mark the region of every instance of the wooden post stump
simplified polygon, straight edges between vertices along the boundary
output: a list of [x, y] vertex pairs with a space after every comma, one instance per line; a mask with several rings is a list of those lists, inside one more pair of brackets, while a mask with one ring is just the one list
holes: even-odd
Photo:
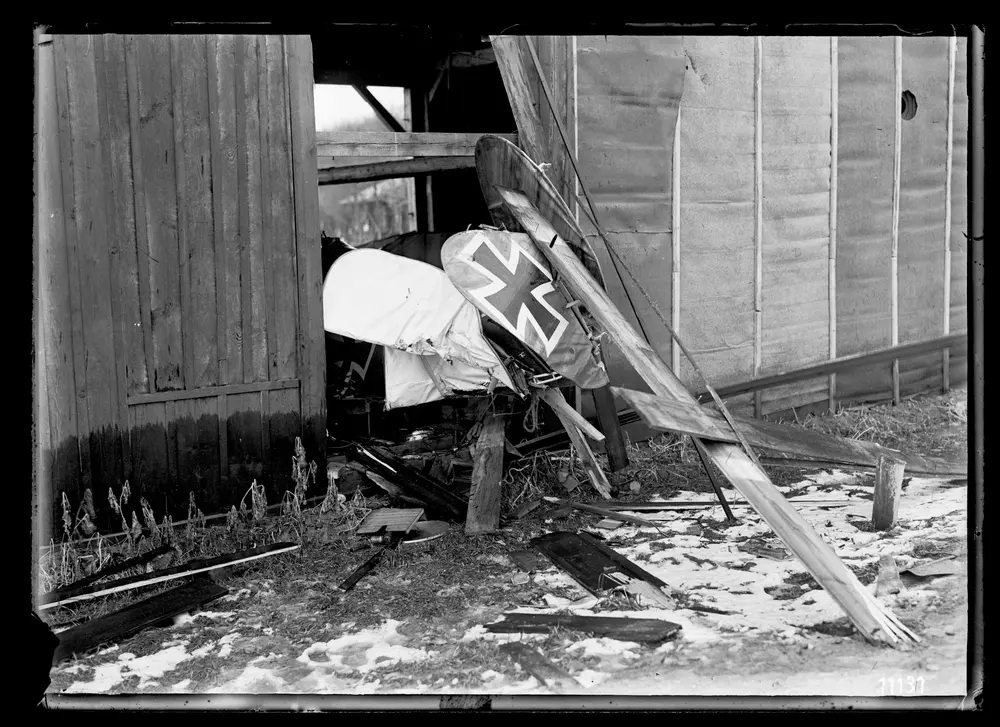
[[604, 445], [608, 456], [609, 468], [613, 473], [628, 468], [629, 461], [616, 409], [614, 398], [609, 385], [592, 390], [599, 421], [605, 437]]
[[875, 530], [889, 530], [895, 525], [899, 503], [902, 492], [902, 482], [905, 465], [903, 461], [881, 454], [878, 459], [875, 481], [873, 513], [872, 523]]
[[501, 482], [505, 443], [505, 418], [501, 415], [489, 415], [484, 422], [475, 446], [473, 473], [465, 530], [467, 534], [474, 534], [495, 532], [499, 529], [501, 498]]

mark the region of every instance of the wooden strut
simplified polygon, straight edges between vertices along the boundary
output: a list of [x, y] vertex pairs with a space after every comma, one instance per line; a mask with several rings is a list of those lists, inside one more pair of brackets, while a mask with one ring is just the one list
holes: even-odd
[[695, 437], [691, 437], [703, 466], [709, 476], [712, 487], [723, 509], [727, 520], [734, 523], [736, 520], [721, 488], [721, 484], [718, 480], [713, 469], [710, 465], [708, 455], [701, 441]]
[[[614, 397], [607, 384], [592, 391], [596, 408], [601, 426], [609, 435], [606, 439], [602, 436], [598, 441], [604, 441], [610, 469], [614, 472], [627, 468], [629, 464], [627, 450], [621, 435], [620, 426], [615, 409]], [[580, 310], [580, 301], [576, 299], [562, 280], [557, 271], [553, 271], [553, 283], [560, 291], [568, 302], [567, 307], [572, 311], [591, 343], [594, 357], [600, 367], [606, 372], [606, 368], [600, 349], [600, 336], [595, 334]], [[577, 404], [579, 408], [579, 397], [580, 389], [577, 388]], [[579, 420], [586, 421], [578, 410]], [[555, 244], [555, 237], [550, 244]]]
[[577, 418], [586, 421], [567, 403], [558, 389], [543, 389], [539, 395], [552, 409], [560, 421], [569, 436], [570, 440], [578, 452], [584, 467], [592, 484], [605, 500], [612, 498], [610, 485], [605, 474], [599, 465], [577, 424]]
[[[552, 114], [578, 181], [580, 188], [583, 192], [591, 213], [590, 219], [610, 254], [619, 261], [634, 285], [642, 294], [673, 339], [687, 358], [707, 389], [711, 393], [716, 404], [727, 420], [750, 459], [759, 466], [759, 460], [736, 426], [723, 401], [711, 386], [697, 363], [663, 315], [658, 306], [651, 298], [635, 277], [625, 262], [611, 245], [597, 219], [597, 214], [582, 176], [579, 171], [574, 155], [569, 145], [561, 120], [555, 110], [549, 89], [535, 49], [530, 37], [525, 36], [525, 40], [540, 80], [541, 87]], [[707, 474], [714, 484], [714, 475], [706, 465]], [[701, 443], [695, 440], [696, 448]]]
[[[892, 644], [904, 639], [920, 640], [869, 593], [829, 546], [775, 488], [761, 467], [745, 452], [730, 443], [711, 441], [704, 444], [709, 457], [800, 560], [807, 569], [841, 606], [866, 639], [874, 641], [881, 635]], [[498, 188], [504, 203], [554, 267], [558, 268], [601, 326], [611, 337], [657, 396], [685, 405], [692, 416], [707, 414], [686, 388], [624, 318], [607, 295], [596, 283], [568, 246], [560, 240], [550, 249], [547, 243], [555, 233], [552, 227], [524, 195], [509, 189]]]

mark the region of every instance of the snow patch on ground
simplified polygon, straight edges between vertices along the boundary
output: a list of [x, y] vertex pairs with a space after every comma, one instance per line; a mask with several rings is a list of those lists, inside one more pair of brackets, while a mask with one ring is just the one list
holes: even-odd
[[207, 690], [208, 693], [223, 693], [227, 694], [250, 693], [254, 694], [283, 693], [293, 691], [284, 680], [266, 669], [251, 665], [246, 667], [239, 675], [229, 682]]
[[74, 693], [105, 693], [130, 675], [138, 675], [140, 679], [137, 689], [154, 686], [151, 681], [164, 675], [189, 657], [183, 645], [179, 645], [142, 657], [136, 657], [128, 652], [120, 655], [118, 661], [96, 666], [94, 680], [86, 682], [74, 682], [64, 691]]
[[396, 631], [399, 621], [387, 620], [382, 626], [354, 634], [349, 634], [327, 642], [317, 642], [308, 647], [297, 657], [297, 661], [317, 669], [330, 669], [340, 672], [356, 671], [365, 674], [374, 670], [397, 664], [402, 661], [420, 661], [429, 657], [426, 651], [403, 646], [407, 639]]
[[240, 632], [232, 632], [220, 638], [218, 642], [221, 646], [217, 656], [221, 658], [225, 658], [228, 657], [232, 650], [232, 644], [236, 639], [241, 637]]

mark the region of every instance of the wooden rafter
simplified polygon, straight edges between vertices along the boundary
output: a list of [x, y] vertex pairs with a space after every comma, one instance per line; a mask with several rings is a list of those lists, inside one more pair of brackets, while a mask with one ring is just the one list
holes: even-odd
[[[484, 133], [380, 132], [316, 132], [318, 157], [368, 156], [383, 157], [439, 157], [474, 156], [476, 142]], [[513, 142], [517, 143], [517, 136], [512, 134], [495, 134]]]
[[406, 128], [387, 110], [364, 84], [356, 83], [352, 85], [354, 89], [366, 102], [379, 117], [389, 128], [392, 132], [404, 132]]
[[408, 177], [420, 174], [475, 168], [475, 158], [471, 156], [439, 157], [425, 157], [377, 162], [339, 167], [321, 168], [318, 175], [319, 185], [330, 185]]

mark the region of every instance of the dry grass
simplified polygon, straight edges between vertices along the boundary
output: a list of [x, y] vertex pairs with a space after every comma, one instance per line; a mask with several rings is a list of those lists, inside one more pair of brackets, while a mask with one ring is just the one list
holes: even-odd
[[967, 449], [967, 389], [961, 386], [946, 393], [904, 400], [897, 406], [886, 404], [853, 407], [840, 410], [835, 415], [811, 415], [800, 423], [805, 429], [865, 441], [870, 441], [897, 450], [910, 450], [932, 455], [943, 456]]
[[[239, 601], [245, 617], [268, 625], [289, 642], [313, 642], [324, 623], [349, 624], [352, 629], [374, 626], [391, 617], [429, 633], [449, 634], [473, 622], [486, 623], [513, 606], [542, 605], [544, 595], [554, 590], [533, 583], [515, 584], [510, 580], [514, 570], [505, 553], [527, 547], [528, 540], [548, 529], [574, 530], [593, 525], [597, 517], [577, 510], [546, 524], [555, 511], [546, 504], [494, 535], [468, 537], [457, 523], [446, 536], [421, 546], [399, 546], [348, 594], [335, 587], [375, 551], [355, 549], [354, 529], [372, 509], [390, 504], [386, 497], [364, 499], [359, 491], [347, 502], [329, 479], [322, 504], [306, 508], [305, 494], [317, 494], [316, 472], [298, 452], [292, 466], [296, 484], [279, 514], [266, 515], [262, 488], [252, 486], [240, 506], [231, 510], [224, 525], [210, 526], [193, 502], [193, 518], [183, 525], [156, 524], [148, 507], [140, 507], [150, 535], [135, 532], [134, 515], [125, 521], [129, 533], [114, 543], [94, 533], [88, 540], [72, 543], [72, 538], [86, 531], [87, 504], [65, 503], [64, 536], [41, 560], [41, 579], [46, 590], [59, 587], [124, 557], [155, 547], [154, 542], [174, 542], [180, 561], [234, 551], [275, 540], [292, 540], [303, 544], [299, 551], [238, 566], [226, 583], [233, 594], [245, 588], [252, 595]], [[926, 453], [949, 448], [965, 449], [965, 390], [905, 401], [898, 408], [887, 405], [846, 409], [835, 415], [811, 416], [800, 422], [804, 428]], [[609, 477], [620, 488], [619, 501], [637, 501], [689, 491], [712, 494], [711, 483], [689, 438], [665, 434], [640, 444], [627, 443], [631, 467]], [[562, 469], [571, 471], [581, 484], [571, 497], [600, 503], [573, 451], [539, 452], [513, 463], [503, 479], [503, 513], [509, 516], [520, 504], [546, 495], [567, 496], [556, 475]], [[65, 624], [98, 616], [177, 585], [168, 583], [42, 612], [51, 625]], [[492, 643], [454, 644], [453, 670], [439, 676], [463, 681], [468, 668], [506, 670]], [[776, 484], [800, 481], [803, 471], [785, 468], [767, 468]], [[129, 503], [123, 492], [117, 499], [123, 516]], [[936, 555], [939, 544], [926, 544], [926, 556]], [[877, 574], [856, 569], [863, 583]], [[627, 483], [639, 481], [640, 491], [633, 494]], [[655, 542], [653, 551], [671, 547], [669, 543]], [[606, 470], [604, 455], [596, 455]]]

